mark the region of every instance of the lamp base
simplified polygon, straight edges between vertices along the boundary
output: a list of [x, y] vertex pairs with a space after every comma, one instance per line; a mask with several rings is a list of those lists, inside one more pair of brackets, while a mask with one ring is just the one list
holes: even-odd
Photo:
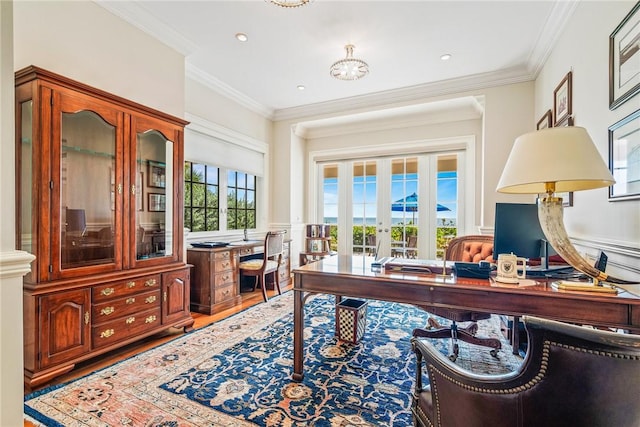
[[563, 221], [563, 213], [562, 198], [554, 197], [546, 197], [538, 199], [538, 215], [541, 227], [548, 241], [556, 252], [570, 265], [577, 270], [597, 280], [611, 283], [624, 284], [630, 284], [634, 282], [612, 277], [601, 271], [592, 265], [580, 255], [571, 242], [566, 232]]

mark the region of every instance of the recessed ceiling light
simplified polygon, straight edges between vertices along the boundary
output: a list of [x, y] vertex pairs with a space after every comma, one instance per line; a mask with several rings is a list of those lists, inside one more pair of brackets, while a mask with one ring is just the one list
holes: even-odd
[[440, 59], [444, 61], [448, 60], [450, 59], [452, 55], [450, 54], [445, 54], [441, 55]]
[[303, 85], [299, 85], [298, 84], [297, 89], [301, 91], [305, 90], [305, 86]]
[[248, 36], [244, 33], [237, 33], [235, 36], [238, 41], [244, 42], [248, 41]]

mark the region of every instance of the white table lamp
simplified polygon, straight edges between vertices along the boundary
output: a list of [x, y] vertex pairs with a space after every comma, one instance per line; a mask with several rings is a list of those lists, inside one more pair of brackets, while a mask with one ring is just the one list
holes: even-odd
[[594, 189], [613, 185], [615, 181], [607, 166], [600, 155], [585, 128], [570, 126], [544, 129], [522, 135], [516, 139], [498, 184], [497, 191], [504, 193], [523, 194], [547, 194], [538, 198], [538, 214], [541, 227], [548, 241], [558, 254], [571, 266], [597, 280], [615, 283], [630, 283], [624, 280], [611, 277], [596, 268], [581, 256], [570, 241], [564, 226], [562, 198], [554, 196], [554, 192], [567, 192]]

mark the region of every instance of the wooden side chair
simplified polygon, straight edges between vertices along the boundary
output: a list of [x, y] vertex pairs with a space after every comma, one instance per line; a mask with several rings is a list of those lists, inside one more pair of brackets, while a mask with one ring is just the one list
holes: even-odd
[[640, 406], [637, 399], [640, 394], [640, 336], [588, 328], [524, 315], [523, 319], [528, 335], [528, 350], [523, 363], [515, 371], [504, 374], [477, 374], [464, 369], [448, 360], [430, 341], [412, 338], [412, 346], [417, 358], [415, 387], [413, 395], [412, 410], [415, 426], [443, 427], [452, 426], [479, 427], [483, 426], [502, 427], [572, 426], [577, 427], [637, 427], [640, 419]]
[[282, 262], [282, 256], [284, 249], [284, 235], [286, 231], [281, 231], [271, 231], [266, 234], [264, 244], [264, 251], [262, 259], [253, 259], [241, 262], [239, 265], [239, 269], [241, 276], [253, 276], [255, 279], [252, 291], [255, 291], [257, 286], [261, 286], [265, 303], [268, 299], [266, 288], [266, 279], [268, 275], [273, 274], [275, 287], [280, 296], [281, 292], [278, 270]]
[[[473, 344], [492, 348], [491, 355], [497, 358], [497, 350], [501, 349], [502, 344], [499, 339], [480, 337], [476, 336], [478, 329], [477, 321], [489, 319], [492, 313], [479, 312], [466, 310], [437, 307], [424, 307], [427, 311], [435, 315], [451, 320], [451, 326], [444, 326], [432, 318], [428, 319], [430, 329], [422, 329], [416, 330], [417, 336], [433, 338], [451, 338], [451, 352], [449, 356], [450, 360], [455, 361], [459, 353], [458, 339]], [[445, 256], [447, 261], [454, 261], [473, 262], [486, 261], [493, 262], [493, 236], [483, 235], [468, 235], [455, 238], [450, 241], [446, 249]], [[459, 327], [457, 322], [472, 322], [464, 327]]]

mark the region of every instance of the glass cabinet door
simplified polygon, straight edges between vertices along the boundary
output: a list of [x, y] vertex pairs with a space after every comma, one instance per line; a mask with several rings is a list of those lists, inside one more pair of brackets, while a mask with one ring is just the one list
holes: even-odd
[[59, 237], [59, 253], [52, 252], [53, 258], [60, 261], [60, 276], [73, 275], [71, 271], [101, 265], [104, 270], [119, 268], [121, 250], [115, 237], [121, 223], [119, 214], [122, 209], [122, 169], [119, 164], [118, 148], [122, 137], [118, 122], [122, 120], [122, 114], [114, 110], [87, 103], [81, 98], [61, 95], [57, 100], [54, 96], [53, 117], [59, 118], [59, 133], [55, 125], [52, 134], [52, 150], [54, 161], [52, 171], [53, 182], [59, 182], [59, 187], [54, 186], [53, 199], [60, 212], [53, 214], [53, 222]]
[[135, 179], [135, 184], [132, 177], [132, 204], [135, 210], [134, 239], [135, 262], [153, 263], [154, 259], [171, 257], [175, 258], [174, 223], [174, 146], [172, 129], [158, 128], [159, 125], [150, 120], [137, 118], [133, 120], [135, 133], [135, 171], [132, 175]]

